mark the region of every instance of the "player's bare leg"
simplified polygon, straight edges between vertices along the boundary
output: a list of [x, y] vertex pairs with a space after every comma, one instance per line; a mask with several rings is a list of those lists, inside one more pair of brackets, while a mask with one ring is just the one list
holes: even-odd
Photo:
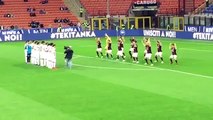
[[151, 64], [151, 66], [153, 66], [153, 62], [151, 58], [150, 60]]
[[103, 53], [101, 51], [100, 53], [103, 59]]
[[145, 65], [149, 64], [148, 63], [148, 59], [146, 57], [145, 59]]
[[111, 59], [113, 59], [113, 55], [111, 54], [110, 53]]
[[133, 58], [133, 62], [136, 62], [136, 58], [134, 56]]
[[119, 55], [117, 55], [117, 59], [115, 60], [119, 60], [120, 59]]
[[125, 56], [122, 56], [123, 61], [125, 61]]
[[99, 57], [99, 53], [100, 52], [96, 51], [97, 57]]
[[158, 62], [158, 58], [156, 54], [155, 57], [156, 61], [154, 62]]
[[170, 64], [173, 64], [173, 61], [171, 57], [170, 60]]
[[109, 59], [109, 54], [107, 52], [106, 57], [107, 58]]
[[134, 58], [136, 59], [136, 63], [139, 63], [138, 58], [139, 57]]
[[163, 65], [164, 62], [163, 57], [161, 57], [161, 62]]
[[178, 64], [178, 62], [179, 61], [175, 60], [176, 64]]
[[124, 51], [123, 54], [124, 59], [126, 57]]
[[132, 53], [133, 52], [129, 51], [130, 58], [132, 59], [133, 57], [132, 58]]

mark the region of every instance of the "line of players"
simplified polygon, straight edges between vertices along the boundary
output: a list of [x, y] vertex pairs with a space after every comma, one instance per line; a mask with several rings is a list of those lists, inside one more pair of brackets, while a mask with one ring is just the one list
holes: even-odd
[[34, 65], [38, 65], [44, 67], [49, 67], [47, 68], [52, 69], [56, 68], [56, 45], [53, 43], [49, 43], [42, 41], [43, 42], [35, 41], [27, 41], [24, 46], [25, 50], [25, 62], [29, 64], [30, 63]]
[[[145, 65], [149, 64], [149, 62], [151, 66], [153, 66], [152, 53], [152, 49], [151, 45], [150, 38], [144, 38], [144, 40], [142, 40], [142, 43], [145, 48], [144, 55]], [[129, 52], [130, 58], [134, 60], [132, 61], [135, 63], [139, 63], [138, 56], [138, 47], [137, 40], [133, 37], [132, 36], [131, 42], [131, 46]], [[125, 56], [126, 58], [124, 51], [124, 41], [125, 43], [124, 37], [119, 37], [118, 40], [118, 44], [117, 59], [115, 60], [123, 59], [121, 60], [125, 61]], [[106, 53], [106, 57], [109, 58], [113, 59], [112, 48], [112, 41], [110, 37], [106, 34], [105, 33], [106, 41], [106, 48], [105, 46]], [[162, 65], [164, 62], [163, 57], [162, 44], [158, 39], [157, 41], [157, 51], [155, 54], [155, 61], [153, 62], [159, 62], [158, 57], [159, 59], [160, 57]], [[178, 61], [177, 60], [177, 47], [175, 43], [170, 43], [170, 45], [169, 49], [171, 50], [170, 62], [172, 65], [174, 60], [175, 61], [177, 65]], [[100, 38], [96, 38], [97, 47], [96, 51], [97, 57], [103, 57], [102, 46], [101, 47], [101, 42]]]

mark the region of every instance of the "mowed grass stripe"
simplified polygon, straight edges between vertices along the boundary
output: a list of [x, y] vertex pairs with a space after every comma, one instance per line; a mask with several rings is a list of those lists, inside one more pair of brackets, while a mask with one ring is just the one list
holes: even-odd
[[14, 92], [8, 91], [0, 87], [0, 110], [1, 115], [0, 116], [0, 120], [81, 120], [81, 119], [71, 116], [68, 114], [66, 114], [50, 106], [48, 106], [40, 102], [34, 100], [28, 97], [23, 96]]
[[[212, 109], [208, 107], [177, 99], [161, 95], [157, 95], [152, 93], [127, 88], [122, 86], [107, 84], [96, 79], [90, 79], [85, 75], [84, 75], [87, 80], [75, 79], [68, 79], [67, 80], [68, 76], [62, 80], [50, 79], [45, 81], [40, 79], [32, 88], [28, 87], [24, 90], [16, 89], [16, 92], [42, 103], [48, 106], [50, 106], [63, 112], [64, 113], [76, 116], [84, 120], [97, 119], [97, 120], [102, 119], [118, 120], [116, 119], [129, 120], [135, 119], [139, 120], [142, 119], [151, 120], [155, 119], [162, 120], [169, 118], [176, 120], [183, 119], [196, 119], [198, 120], [205, 117], [207, 119], [212, 118]], [[49, 86], [42, 84], [48, 82], [49, 82]], [[25, 92], [26, 89], [30, 92]], [[166, 112], [168, 114], [162, 114]], [[18, 85], [23, 85], [21, 84], [15, 84]], [[39, 92], [38, 90], [43, 90]], [[47, 120], [52, 120], [51, 118]], [[49, 78], [56, 77], [54, 76]], [[193, 114], [193, 116], [190, 115]]]

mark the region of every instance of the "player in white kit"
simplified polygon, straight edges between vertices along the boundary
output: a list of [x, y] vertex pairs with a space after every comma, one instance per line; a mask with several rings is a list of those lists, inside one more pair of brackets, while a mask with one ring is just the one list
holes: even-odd
[[26, 41], [24, 47], [25, 60], [25, 63], [27, 63], [27, 49], [28, 41]]
[[44, 44], [44, 66], [48, 67], [47, 66], [48, 53], [48, 43]]
[[52, 69], [55, 69], [56, 67], [56, 45], [54, 43], [52, 46]]
[[40, 45], [40, 66], [42, 66], [43, 68], [44, 64], [45, 52], [45, 42], [43, 40]]
[[31, 48], [32, 46], [31, 59], [31, 64], [35, 64], [35, 41], [32, 41]]

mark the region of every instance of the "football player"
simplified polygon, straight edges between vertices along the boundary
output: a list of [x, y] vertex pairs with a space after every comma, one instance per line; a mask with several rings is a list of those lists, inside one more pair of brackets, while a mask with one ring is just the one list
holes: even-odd
[[98, 54], [101, 54], [101, 59], [102, 57], [103, 59], [102, 47], [100, 38], [96, 38], [97, 47], [96, 52], [98, 58], [100, 55]]
[[117, 59], [118, 61], [121, 57], [123, 60], [124, 61], [125, 61], [124, 54], [123, 56], [123, 51], [122, 46], [123, 48], [122, 44], [122, 40], [123, 39], [119, 38], [118, 43], [118, 48], [117, 55]]
[[173, 60], [175, 60], [176, 64], [178, 64], [177, 57], [177, 48], [176, 43], [170, 43], [170, 47], [171, 53], [170, 60], [171, 64], [173, 64]]
[[156, 61], [154, 62], [158, 62], [158, 57], [160, 57], [162, 65], [164, 63], [162, 53], [162, 44], [159, 39], [158, 41], [157, 39], [157, 51], [155, 55], [155, 57]]

